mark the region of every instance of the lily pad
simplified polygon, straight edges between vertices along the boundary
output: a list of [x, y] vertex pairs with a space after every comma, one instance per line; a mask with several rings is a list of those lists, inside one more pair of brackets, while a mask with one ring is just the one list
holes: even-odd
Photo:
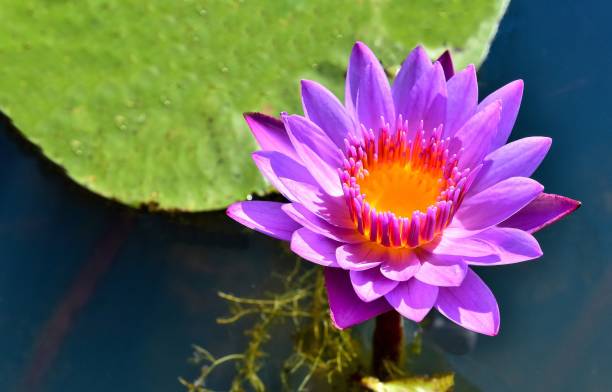
[[275, 114], [282, 110], [300, 112], [297, 80], [301, 78], [317, 79], [339, 94], [342, 90], [343, 76], [351, 46], [356, 39], [367, 42], [389, 68], [398, 67], [409, 49], [421, 42], [435, 55], [450, 47], [459, 66], [483, 61], [508, 0], [432, 1], [283, 1], [267, 2], [247, 1], [83, 0], [78, 2], [34, 0], [4, 0], [0, 20], [0, 110], [10, 117], [18, 129], [74, 180], [93, 191], [131, 206], [151, 205], [170, 210], [196, 211], [218, 209], [253, 192], [264, 192], [268, 187], [252, 165], [249, 152], [256, 148], [240, 113], [247, 111], [262, 111]]

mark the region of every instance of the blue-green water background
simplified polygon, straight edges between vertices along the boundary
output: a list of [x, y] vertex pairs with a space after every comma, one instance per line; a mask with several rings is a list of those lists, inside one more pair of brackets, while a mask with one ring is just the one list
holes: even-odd
[[[241, 327], [218, 327], [214, 318], [224, 314], [227, 306], [215, 296], [219, 289], [243, 295], [260, 295], [271, 270], [292, 262], [277, 242], [256, 233], [247, 232], [220, 213], [203, 214], [196, 217], [133, 214], [74, 185], [13, 135], [4, 121], [0, 130], [0, 320], [0, 390], [15, 390], [29, 378], [38, 380], [41, 391], [180, 391], [177, 376], [195, 377], [197, 369], [186, 363], [195, 342], [220, 355], [241, 350], [245, 342]], [[612, 24], [609, 19], [612, 8], [607, 2], [537, 2], [514, 0], [503, 20], [489, 56], [478, 73], [481, 97], [513, 79], [524, 78], [526, 86], [524, 100], [512, 139], [538, 134], [554, 138], [552, 150], [535, 176], [549, 192], [563, 194], [583, 201], [583, 206], [576, 214], [537, 234], [545, 254], [539, 261], [478, 271], [495, 293], [501, 306], [502, 328], [495, 339], [434, 330], [425, 338], [466, 381], [484, 391], [612, 391], [612, 282], [611, 247], [612, 189], [611, 185], [612, 103]], [[262, 371], [263, 378], [277, 388], [278, 364], [288, 348], [289, 339], [280, 332], [281, 345], [275, 345], [269, 367]], [[222, 391], [233, 371], [231, 366], [220, 370], [212, 385]], [[113, 260], [105, 272], [105, 260]]]

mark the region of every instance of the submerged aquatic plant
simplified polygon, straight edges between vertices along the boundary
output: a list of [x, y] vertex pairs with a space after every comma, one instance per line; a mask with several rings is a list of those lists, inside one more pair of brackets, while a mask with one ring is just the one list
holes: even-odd
[[348, 331], [343, 331], [333, 328], [328, 313], [323, 274], [317, 269], [303, 268], [303, 263], [297, 262], [292, 270], [279, 277], [283, 287], [280, 292], [268, 292], [264, 298], [244, 298], [225, 293], [218, 293], [230, 306], [230, 316], [216, 319], [219, 324], [232, 324], [247, 317], [254, 317], [253, 323], [245, 332], [249, 341], [243, 353], [230, 354], [217, 358], [204, 348], [196, 346], [191, 362], [202, 365], [199, 377], [195, 380], [190, 382], [180, 377], [180, 382], [191, 392], [209, 392], [209, 376], [220, 366], [232, 361], [237, 366], [229, 391], [242, 391], [249, 388], [256, 391], [263, 391], [267, 389], [259, 374], [260, 370], [264, 367], [267, 347], [274, 335], [273, 329], [282, 325], [292, 331], [293, 349], [291, 355], [285, 359], [280, 377], [284, 390], [305, 390], [315, 374], [326, 379], [328, 383], [345, 389], [351, 382], [349, 375], [354, 374], [361, 365], [360, 356], [360, 346]]
[[262, 150], [254, 153], [253, 158], [260, 171], [289, 202], [250, 201], [236, 203], [227, 208], [228, 215], [244, 225], [273, 237], [291, 242], [291, 249], [306, 260], [325, 266], [325, 280], [332, 320], [337, 328], [346, 328], [393, 309], [405, 317], [418, 322], [434, 307], [452, 321], [479, 333], [496, 335], [499, 328], [499, 308], [493, 293], [470, 267], [509, 264], [535, 259], [543, 254], [532, 233], [556, 221], [576, 209], [581, 203], [561, 196], [543, 193], [543, 186], [529, 178], [549, 150], [551, 138], [529, 137], [506, 144], [518, 112], [522, 96], [523, 81], [514, 81], [494, 92], [479, 103], [475, 69], [472, 65], [455, 74], [448, 53], [432, 64], [422, 47], [415, 48], [404, 62], [391, 87], [380, 63], [367, 46], [359, 42], [353, 48], [348, 65], [344, 106], [324, 87], [312, 81], [301, 81], [304, 116], [283, 113], [280, 120], [258, 113], [246, 114], [246, 120]]
[[[447, 371], [426, 375], [416, 374], [408, 367], [396, 362], [383, 362], [384, 366], [392, 380], [380, 380], [371, 373], [368, 357], [368, 350], [354, 330], [341, 330], [334, 328], [330, 317], [322, 270], [310, 268], [297, 259], [294, 267], [274, 274], [274, 280], [282, 283], [280, 288], [276, 288], [259, 298], [246, 298], [220, 292], [219, 296], [229, 304], [229, 316], [217, 318], [217, 323], [240, 328], [251, 323], [244, 331], [248, 338], [244, 351], [217, 357], [203, 347], [195, 346], [190, 362], [201, 366], [199, 375], [192, 382], [180, 377], [179, 382], [190, 392], [213, 392], [211, 376], [220, 368], [233, 364], [235, 369], [230, 384], [222, 389], [234, 392], [249, 390], [264, 391], [269, 389], [260, 376], [270, 357], [270, 349], [284, 342], [282, 333], [279, 339], [278, 328], [291, 332], [292, 352], [283, 362], [279, 380], [283, 391], [332, 390], [362, 391], [364, 387], [373, 391], [449, 391], [454, 384], [454, 374]], [[421, 338], [422, 329], [418, 328], [403, 354], [412, 362], [420, 359], [422, 343]]]

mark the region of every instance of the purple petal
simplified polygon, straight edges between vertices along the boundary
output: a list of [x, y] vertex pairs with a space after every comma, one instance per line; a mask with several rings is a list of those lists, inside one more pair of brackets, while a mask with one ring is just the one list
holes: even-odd
[[524, 85], [522, 80], [517, 80], [508, 84], [497, 90], [485, 98], [479, 105], [477, 110], [484, 110], [490, 104], [498, 100], [501, 100], [502, 111], [497, 133], [493, 139], [490, 152], [497, 149], [506, 143], [516, 120], [522, 99]]
[[388, 302], [383, 298], [367, 303], [360, 300], [354, 291], [347, 271], [333, 268], [325, 268], [325, 280], [332, 321], [335, 326], [340, 329], [344, 329], [363, 322], [375, 317], [392, 309]]
[[441, 64], [447, 81], [453, 77], [455, 75], [453, 62], [451, 54], [449, 50], [446, 50], [436, 61], [440, 63]]
[[395, 288], [398, 284], [398, 282], [390, 280], [383, 276], [378, 269], [372, 267], [372, 269], [361, 271], [350, 270], [349, 273], [352, 285], [355, 292], [362, 301], [371, 302], [385, 295]]
[[478, 88], [475, 68], [470, 64], [467, 68], [452, 77], [447, 83], [448, 96], [447, 101], [446, 116], [446, 120], [444, 124], [444, 137], [453, 136], [458, 129], [474, 114], [478, 103]]
[[549, 225], [554, 223], [579, 208], [581, 204], [580, 202], [560, 195], [542, 193], [538, 197], [525, 207], [500, 224], [499, 226], [516, 228], [533, 233]]
[[283, 203], [263, 201], [246, 201], [244, 202], [238, 202], [233, 204], [228, 207], [226, 212], [229, 217], [245, 226], [278, 239], [289, 241], [293, 232], [302, 227], [294, 221], [282, 211], [281, 207]]
[[424, 250], [436, 256], [445, 258], [452, 257], [457, 257], [469, 258], [490, 256], [495, 254], [495, 250], [491, 245], [477, 239], [474, 232], [470, 231], [454, 230], [451, 228], [447, 228], [440, 238], [423, 246]]
[[296, 201], [315, 214], [335, 226], [354, 229], [355, 225], [352, 220], [344, 198], [331, 196], [326, 193], [317, 185], [313, 185], [306, 182], [295, 181], [295, 180], [281, 177], [280, 180], [292, 193], [295, 197]]
[[406, 281], [413, 277], [418, 271], [420, 266], [420, 262], [414, 250], [405, 248], [401, 248], [397, 249], [393, 248], [387, 252], [387, 258], [380, 267], [381, 273], [387, 278], [398, 281]]
[[501, 106], [500, 101], [495, 101], [482, 110], [471, 117], [456, 133], [453, 138], [449, 149], [451, 153], [456, 153], [462, 148], [464, 149], [460, 158], [460, 168], [471, 168], [480, 163], [490, 150], [491, 143], [497, 132], [498, 124], [500, 120]]
[[322, 236], [311, 231], [306, 228], [300, 228], [294, 232], [291, 238], [291, 243], [290, 247], [292, 251], [301, 257], [307, 260], [317, 264], [329, 267], [339, 267], [335, 258], [335, 249], [338, 247], [339, 243]]
[[436, 302], [439, 290], [438, 287], [427, 284], [415, 279], [411, 279], [405, 282], [402, 282], [392, 291], [385, 296], [390, 305], [398, 311], [403, 316], [416, 322], [420, 322], [429, 312]]
[[388, 80], [379, 61], [369, 48], [361, 42], [357, 42], [353, 47], [349, 61], [346, 82], [345, 105], [350, 114], [358, 118], [360, 124], [377, 131], [381, 126], [380, 116], [384, 116], [385, 120], [390, 123], [395, 120], [393, 103]]
[[469, 230], [481, 230], [495, 225], [505, 220], [535, 199], [543, 191], [543, 186], [536, 181], [528, 178], [520, 177], [513, 177], [502, 181], [471, 197], [464, 200], [451, 224], [454, 227], [459, 227]]
[[344, 148], [344, 139], [348, 138], [349, 134], [354, 134], [356, 126], [344, 107], [336, 97], [323, 86], [315, 82], [307, 80], [302, 80], [301, 85], [301, 93], [304, 112], [305, 116], [311, 121], [320, 127], [339, 148]]
[[302, 116], [294, 115], [283, 115], [282, 117], [289, 135], [290, 140], [305, 166], [323, 189], [329, 194], [334, 196], [338, 196], [342, 195], [342, 189], [337, 170], [341, 165], [341, 152], [338, 148], [318, 126]]
[[306, 183], [314, 187], [318, 187], [316, 180], [310, 174], [306, 168], [291, 158], [279, 152], [271, 151], [257, 151], [252, 154], [253, 160], [261, 173], [280, 193], [290, 200], [294, 201], [297, 200], [294, 194], [281, 179], [285, 178], [290, 179], [295, 182]]
[[393, 104], [391, 98], [389, 83], [385, 76], [384, 86], [382, 85], [376, 70], [372, 66], [368, 66], [365, 71], [365, 75], [361, 80], [357, 98], [357, 115], [359, 123], [365, 126], [365, 128], [374, 130], [376, 134], [383, 126], [383, 119], [390, 124], [390, 128], [394, 129], [395, 114]]
[[499, 310], [497, 302], [491, 291], [486, 285], [472, 270], [469, 270], [461, 286], [440, 288], [436, 304], [436, 308], [445, 316], [452, 321], [462, 326], [467, 329], [480, 333], [493, 336], [497, 334], [499, 330], [500, 320]]
[[283, 123], [278, 119], [266, 115], [261, 113], [245, 113], [244, 117], [256, 140], [262, 150], [275, 151], [279, 152], [299, 162], [300, 160], [290, 141]]
[[549, 137], [528, 137], [513, 142], [503, 146], [487, 155], [484, 160], [480, 175], [476, 179], [470, 189], [470, 194], [475, 194], [501, 181], [511, 177], [530, 177], [537, 168], [546, 155], [550, 148], [552, 141]]
[[350, 229], [338, 227], [331, 224], [311, 212], [305, 207], [296, 202], [283, 205], [282, 209], [287, 215], [301, 225], [314, 232], [336, 241], [344, 243], [358, 243], [364, 241], [364, 236], [357, 232], [354, 228]]
[[405, 106], [397, 108], [397, 112], [402, 115], [404, 119], [408, 121], [409, 136], [412, 137], [420, 126], [421, 121], [423, 121], [423, 128], [428, 134], [435, 128], [444, 123], [446, 115], [447, 93], [447, 88], [443, 70], [439, 63], [435, 63], [430, 71], [419, 79], [410, 93]]
[[338, 263], [343, 269], [352, 270], [366, 270], [377, 266], [386, 260], [387, 254], [386, 248], [376, 244], [375, 244], [368, 241], [357, 244], [346, 244], [338, 247], [336, 251], [336, 259]]
[[421, 261], [421, 265], [418, 271], [415, 275], [415, 278], [424, 283], [436, 286], [459, 286], [463, 281], [468, 269], [467, 263], [462, 260], [462, 258], [455, 256], [439, 256], [426, 252], [419, 252], [418, 255]]
[[478, 257], [468, 260], [468, 264], [473, 265], [502, 265], [516, 263], [534, 259], [542, 256], [542, 251], [536, 239], [530, 234], [519, 229], [493, 227], [477, 234], [473, 238], [482, 241], [494, 247], [495, 252], [492, 256]]
[[418, 46], [412, 50], [403, 63], [400, 70], [395, 78], [392, 88], [392, 94], [397, 114], [401, 113], [400, 108], [404, 108], [408, 106], [411, 92], [419, 79], [424, 75], [428, 74], [433, 66], [426, 52], [422, 46]]

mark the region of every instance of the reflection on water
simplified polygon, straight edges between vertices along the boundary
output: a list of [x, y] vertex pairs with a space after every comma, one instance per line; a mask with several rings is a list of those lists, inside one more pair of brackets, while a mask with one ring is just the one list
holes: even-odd
[[[0, 390], [39, 383], [44, 391], [180, 390], [176, 378], [198, 370], [187, 363], [193, 343], [203, 345], [218, 355], [241, 351], [246, 342], [241, 325], [229, 327], [216, 325], [215, 318], [226, 313], [226, 304], [215, 295], [220, 290], [244, 296], [258, 295], [269, 284], [271, 270], [287, 268], [294, 260], [278, 242], [242, 229], [219, 212], [183, 217], [130, 212], [78, 188], [7, 132], [3, 123], [0, 135], [0, 158], [4, 170], [0, 171], [0, 260]], [[545, 185], [548, 192], [564, 194], [583, 201], [583, 208], [567, 219], [537, 235], [546, 254], [539, 261], [478, 271], [495, 292], [501, 306], [502, 324], [500, 335], [494, 338], [473, 335], [435, 317], [423, 337], [431, 360], [461, 374], [458, 390], [472, 390], [472, 385], [486, 391], [535, 390], [539, 391], [612, 390], [610, 353], [612, 342], [608, 331], [612, 328], [612, 269], [610, 262], [612, 191], [610, 182], [612, 118], [608, 107], [612, 99], [612, 56], [608, 49], [612, 26], [607, 20], [611, 6], [591, 2], [588, 7], [576, 2], [558, 2], [555, 8], [523, 0], [513, 1], [488, 58], [479, 73], [481, 96], [520, 76], [526, 83], [524, 103], [513, 138], [535, 135], [553, 136], [553, 148], [535, 177]], [[277, 344], [262, 376], [274, 391], [278, 386], [278, 368], [287, 348]], [[222, 388], [232, 376], [232, 366], [220, 368], [211, 381]], [[371, 324], [360, 329], [363, 336], [371, 334]], [[279, 331], [280, 340], [290, 338]]]

